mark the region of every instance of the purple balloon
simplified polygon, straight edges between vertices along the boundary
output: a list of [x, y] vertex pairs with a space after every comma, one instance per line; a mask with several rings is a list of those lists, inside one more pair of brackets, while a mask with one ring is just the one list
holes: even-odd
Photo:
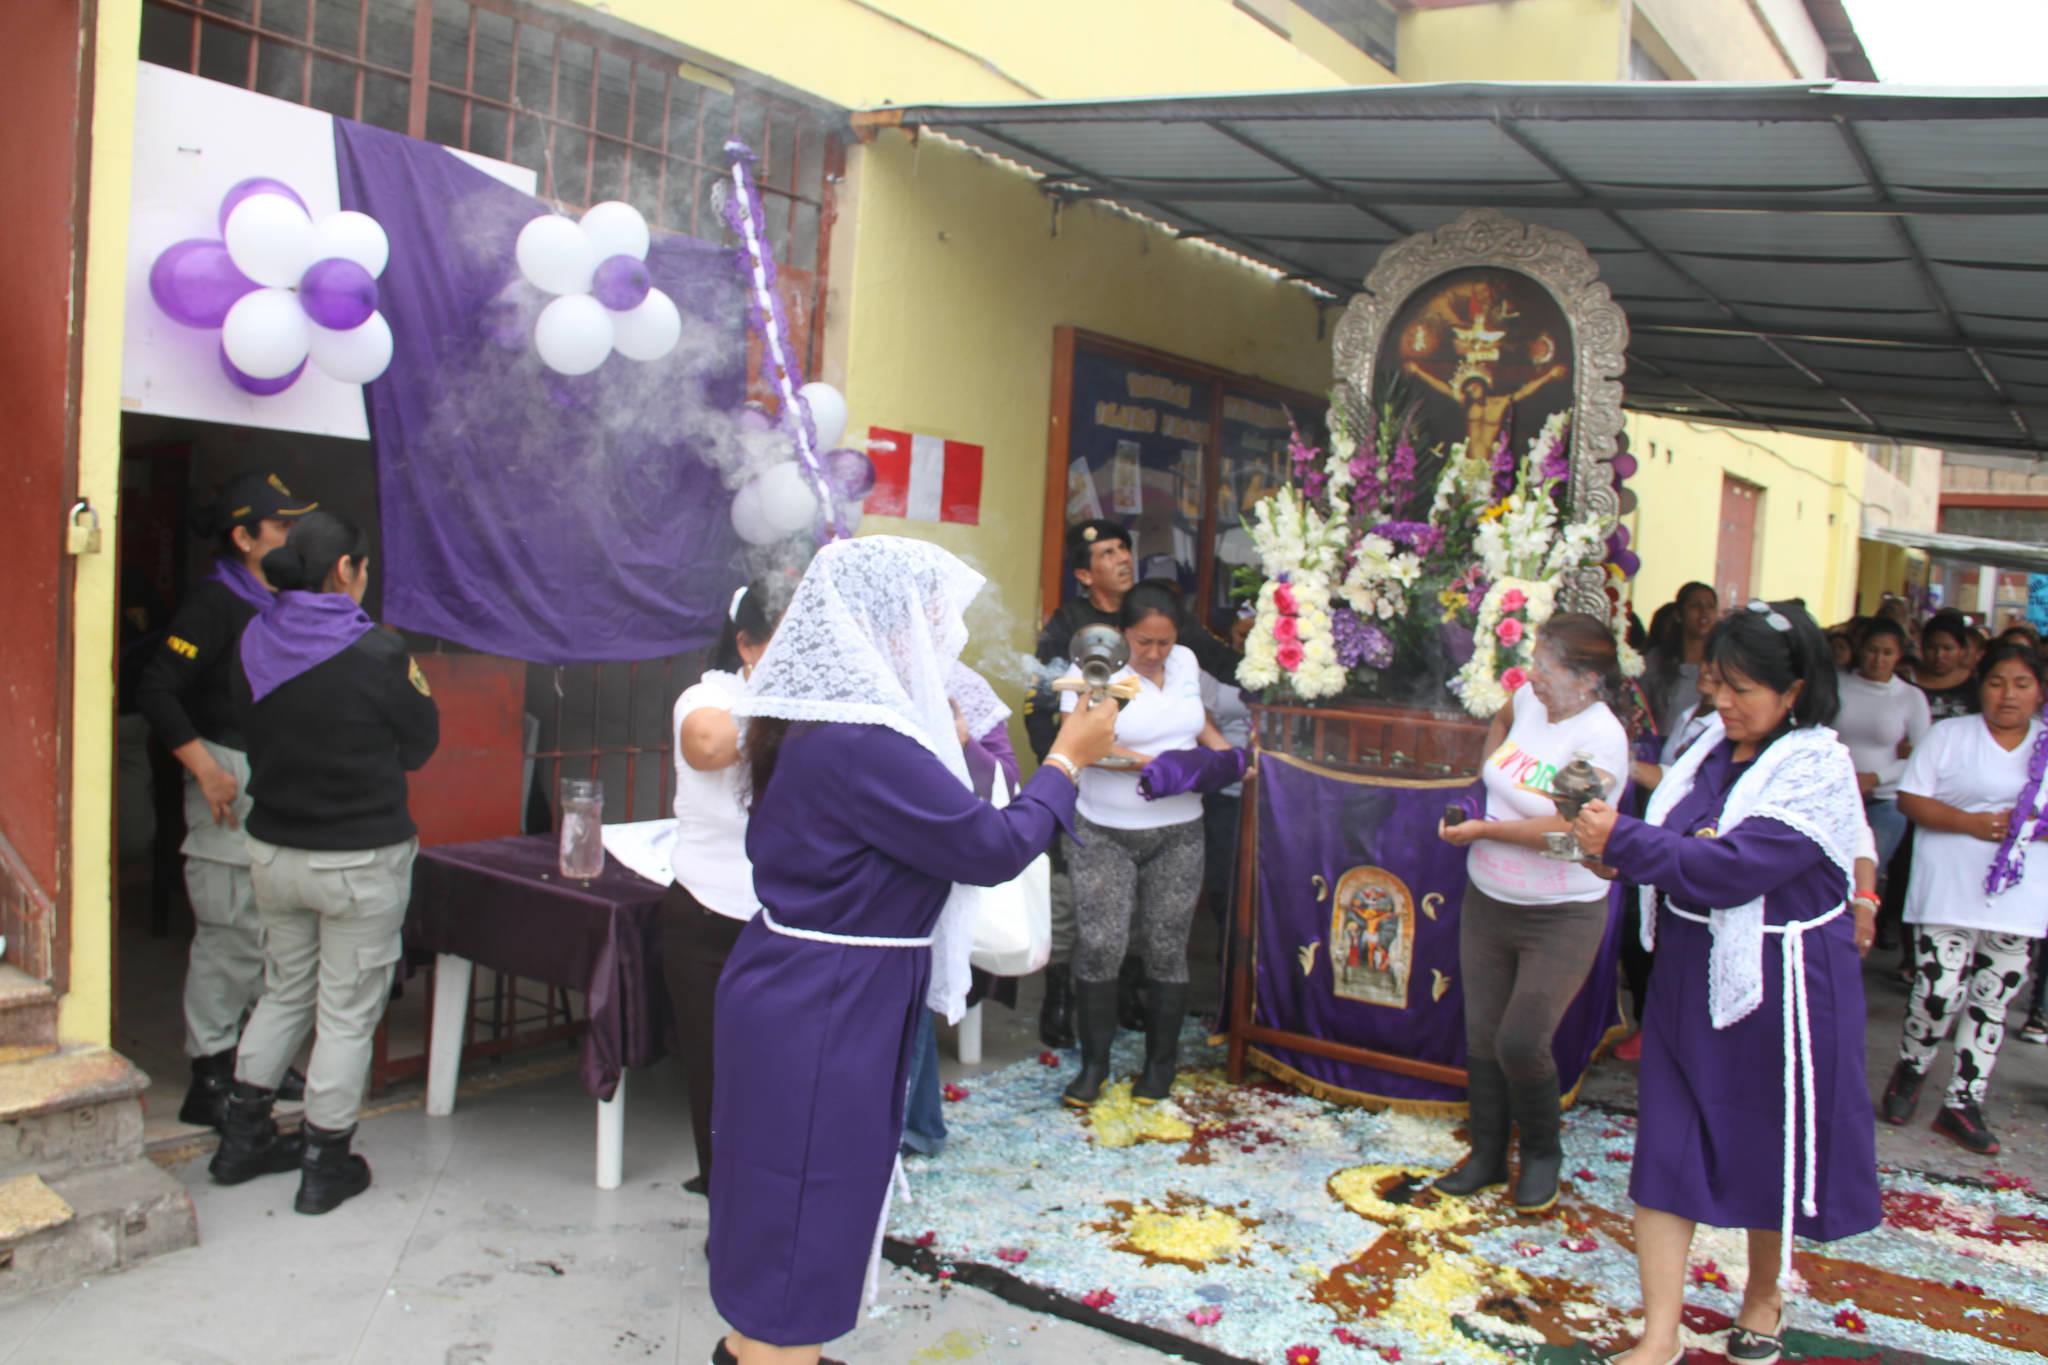
[[846, 501], [860, 501], [872, 490], [876, 481], [876, 471], [873, 461], [865, 451], [852, 448], [838, 448], [827, 453], [823, 460], [828, 480]]
[[1624, 549], [1616, 552], [1610, 556], [1610, 561], [1628, 578], [1633, 578], [1640, 571], [1641, 561], [1634, 552]]
[[235, 301], [259, 287], [234, 266], [223, 243], [217, 240], [187, 239], [165, 249], [152, 263], [149, 288], [156, 303], [165, 314], [182, 325], [197, 328], [219, 328]]
[[736, 419], [737, 424], [742, 431], [753, 433], [766, 433], [774, 430], [776, 425], [774, 420], [762, 405], [756, 402], [749, 402], [740, 409]]
[[254, 396], [271, 396], [282, 392], [292, 386], [305, 371], [307, 361], [302, 360], [299, 365], [285, 375], [271, 379], [258, 379], [239, 370], [228, 357], [224, 345], [220, 351], [220, 361], [226, 375], [237, 387]]
[[652, 287], [651, 276], [644, 262], [633, 257], [620, 254], [607, 258], [598, 265], [593, 280], [592, 293], [603, 306], [615, 312], [629, 311], [639, 306], [647, 297]]
[[1617, 483], [1633, 476], [1639, 468], [1637, 458], [1624, 450], [1613, 457], [1611, 465], [1614, 477]]
[[1606, 543], [1610, 551], [1618, 551], [1626, 548], [1630, 542], [1630, 532], [1626, 526], [1617, 526], [1607, 539]]
[[221, 203], [218, 220], [221, 230], [225, 232], [227, 221], [234, 209], [247, 199], [260, 194], [276, 194], [287, 198], [304, 210], [306, 206], [303, 200], [291, 187], [276, 179], [265, 177], [253, 177], [239, 182], [228, 191]]
[[337, 331], [349, 331], [361, 326], [377, 308], [379, 296], [377, 282], [362, 265], [344, 258], [329, 258], [317, 262], [307, 269], [299, 284], [300, 301], [309, 318], [320, 326]]

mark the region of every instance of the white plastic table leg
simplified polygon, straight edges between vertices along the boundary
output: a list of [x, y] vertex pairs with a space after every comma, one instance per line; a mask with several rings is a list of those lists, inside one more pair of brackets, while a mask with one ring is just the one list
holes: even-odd
[[966, 1010], [957, 1027], [956, 1048], [958, 1059], [964, 1066], [978, 1066], [982, 1060], [982, 1006], [977, 1003]]
[[627, 1080], [623, 1067], [613, 1097], [597, 1102], [597, 1135], [596, 1184], [600, 1190], [618, 1189], [622, 1181], [624, 1120]]
[[439, 954], [436, 959], [433, 1015], [430, 1028], [426, 1111], [429, 1116], [444, 1117], [452, 1113], [459, 1073], [473, 969], [471, 960], [448, 954]]

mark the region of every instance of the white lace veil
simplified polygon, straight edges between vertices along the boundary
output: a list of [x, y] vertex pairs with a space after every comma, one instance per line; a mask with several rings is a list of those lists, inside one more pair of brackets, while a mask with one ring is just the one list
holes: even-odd
[[981, 674], [963, 663], [955, 662], [949, 677], [949, 694], [958, 705], [969, 737], [977, 739], [1011, 717], [1011, 709], [999, 699], [993, 688]]
[[[963, 786], [970, 783], [948, 699], [948, 680], [968, 637], [963, 612], [985, 582], [984, 577], [938, 545], [899, 537], [875, 536], [831, 542], [814, 557], [733, 713], [737, 717], [774, 717], [792, 721], [879, 725], [898, 732], [932, 753]], [[929, 1005], [954, 1023], [964, 1014], [974, 913], [979, 903], [979, 889], [955, 884], [935, 931]]]

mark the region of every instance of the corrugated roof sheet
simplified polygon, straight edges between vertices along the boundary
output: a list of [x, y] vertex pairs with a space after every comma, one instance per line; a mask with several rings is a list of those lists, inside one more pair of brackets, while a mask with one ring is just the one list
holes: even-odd
[[1340, 298], [1353, 294], [1387, 243], [1483, 205], [1572, 233], [1588, 245], [1632, 324], [1630, 406], [1725, 421], [1948, 446], [2042, 452], [2048, 434], [2048, 90], [1927, 90], [1835, 83], [1398, 85], [1320, 92], [1089, 102], [890, 108], [855, 115], [857, 127], [932, 128], [1031, 167], [1054, 195], [1111, 199], [1261, 261]]

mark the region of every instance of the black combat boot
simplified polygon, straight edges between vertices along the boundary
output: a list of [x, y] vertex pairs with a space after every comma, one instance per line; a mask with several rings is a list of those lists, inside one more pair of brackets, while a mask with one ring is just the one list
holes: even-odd
[[1511, 1196], [1515, 1207], [1519, 1213], [1534, 1214], [1546, 1211], [1557, 1203], [1562, 1162], [1560, 1095], [1555, 1075], [1539, 1085], [1510, 1086], [1510, 1103], [1519, 1134], [1519, 1167]]
[[1168, 1098], [1177, 1069], [1178, 1043], [1186, 1016], [1189, 987], [1187, 982], [1170, 983], [1153, 980], [1146, 984], [1146, 1055], [1142, 1073], [1132, 1090], [1133, 1097], [1142, 1102], [1154, 1102]]
[[1045, 989], [1039, 1021], [1039, 1035], [1044, 1048], [1058, 1050], [1073, 1047], [1077, 1041], [1073, 1021], [1074, 994], [1071, 967], [1066, 963], [1052, 963], [1045, 968]]
[[223, 1052], [191, 1059], [191, 1081], [179, 1113], [180, 1121], [187, 1124], [222, 1129], [229, 1092], [234, 1083], [236, 1052], [230, 1049]]
[[371, 1170], [366, 1160], [349, 1149], [356, 1125], [337, 1131], [318, 1128], [310, 1123], [304, 1124], [305, 1144], [301, 1173], [301, 1184], [294, 1203], [296, 1212], [312, 1215], [324, 1214], [367, 1189], [371, 1182]]
[[1468, 1059], [1468, 1141], [1470, 1150], [1463, 1163], [1434, 1182], [1434, 1188], [1448, 1195], [1465, 1197], [1506, 1184], [1510, 1176], [1507, 1155], [1510, 1132], [1507, 1077], [1495, 1060]]
[[259, 1175], [288, 1172], [301, 1166], [303, 1141], [299, 1134], [281, 1135], [271, 1114], [276, 1092], [241, 1082], [233, 1082], [225, 1102], [220, 1146], [208, 1166], [214, 1182], [235, 1186]]
[[1066, 1104], [1085, 1109], [1094, 1103], [1109, 1075], [1111, 1047], [1116, 1031], [1118, 985], [1116, 981], [1092, 982], [1078, 979], [1075, 984], [1075, 1012], [1081, 1055], [1081, 1071], [1065, 1089], [1063, 1099]]

